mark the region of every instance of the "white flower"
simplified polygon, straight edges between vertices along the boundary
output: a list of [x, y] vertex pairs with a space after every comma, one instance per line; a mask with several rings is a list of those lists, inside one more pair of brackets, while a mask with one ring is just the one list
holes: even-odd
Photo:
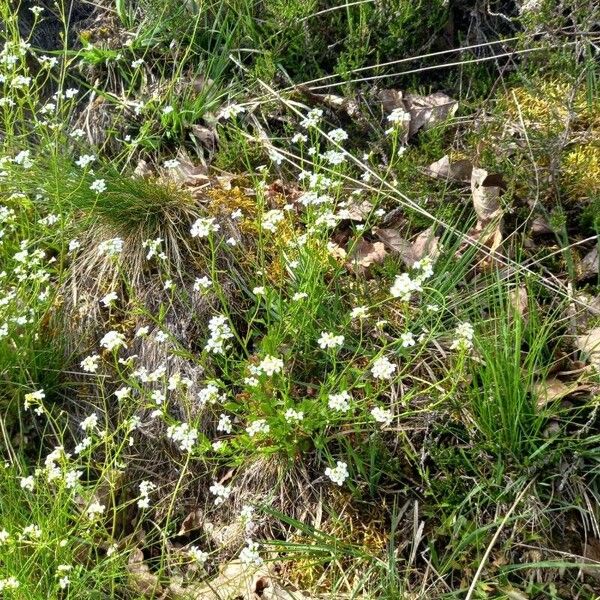
[[24, 399], [24, 407], [27, 411], [31, 403], [35, 403], [40, 402], [45, 398], [45, 393], [43, 389], [41, 389], [36, 391], [25, 394]]
[[295, 144], [296, 143], [306, 143], [308, 140], [307, 136], [301, 133], [297, 133], [291, 138], [291, 142]]
[[140, 67], [144, 64], [144, 60], [141, 58], [140, 58], [133, 61], [132, 60], [131, 67], [135, 69], [136, 69]]
[[154, 390], [151, 395], [151, 400], [152, 400], [158, 405], [160, 405], [165, 401], [166, 397], [165, 393], [160, 390]]
[[89, 519], [92, 520], [101, 515], [105, 512], [105, 506], [96, 501], [90, 504], [87, 508], [86, 512]]
[[266, 294], [266, 290], [264, 286], [256, 286], [258, 287], [254, 287], [252, 291], [254, 295], [261, 296], [259, 295], [264, 295]]
[[275, 232], [277, 228], [278, 223], [284, 220], [284, 214], [282, 210], [274, 209], [267, 212], [263, 217], [262, 224], [262, 228], [266, 230], [271, 232]]
[[148, 335], [149, 331], [149, 327], [147, 326], [142, 326], [140, 327], [139, 327], [135, 334], [135, 337], [144, 337]]
[[421, 291], [421, 283], [417, 280], [412, 280], [407, 273], [402, 273], [396, 277], [394, 283], [390, 289], [390, 292], [393, 297], [397, 297], [404, 301], [409, 301], [411, 297], [412, 292], [417, 291]]
[[197, 395], [201, 406], [203, 406], [208, 403], [209, 404], [214, 404], [218, 401], [221, 400], [221, 401], [225, 400], [225, 396], [220, 393], [218, 386], [214, 383], [208, 383], [206, 387], [200, 390]]
[[162, 113], [166, 115], [171, 113], [174, 111], [174, 107], [170, 105], [166, 105], [162, 110]]
[[80, 138], [85, 136], [85, 131], [81, 128], [77, 128], [70, 132], [70, 137], [76, 138]]
[[332, 410], [343, 412], [347, 412], [350, 408], [349, 401], [351, 398], [350, 394], [346, 390], [336, 394], [330, 394], [328, 397], [328, 407]]
[[180, 161], [176, 159], [169, 159], [171, 160], [166, 160], [163, 164], [164, 168], [169, 169], [173, 169], [179, 166], [180, 165]]
[[80, 241], [76, 239], [74, 239], [69, 241], [68, 248], [68, 252], [71, 253], [78, 249], [81, 245]]
[[83, 475], [83, 471], [74, 470], [70, 470], [65, 473], [64, 477], [65, 485], [67, 489], [71, 489], [75, 487], [79, 481], [79, 480]]
[[249, 424], [246, 428], [246, 431], [250, 437], [254, 437], [256, 435], [260, 433], [265, 434], [269, 433], [270, 427], [267, 422], [263, 419], [258, 419]]
[[349, 475], [346, 462], [340, 461], [336, 461], [336, 467], [332, 469], [333, 468], [327, 467], [325, 470], [325, 475], [340, 487], [345, 481]]
[[115, 256], [122, 252], [124, 243], [122, 239], [117, 237], [112, 239], [107, 240], [100, 243], [98, 247], [98, 252], [105, 255], [110, 256]]
[[329, 137], [335, 142], [341, 142], [348, 139], [348, 135], [346, 131], [340, 128], [337, 128], [329, 132]]
[[297, 292], [292, 296], [292, 300], [294, 301], [298, 301], [304, 299], [308, 297], [308, 294], [304, 292]]
[[319, 122], [324, 112], [320, 109], [315, 108], [309, 111], [304, 119], [301, 121], [300, 125], [305, 128], [315, 127]]
[[279, 152], [272, 147], [268, 149], [268, 153], [270, 160], [276, 164], [276, 165], [280, 165], [285, 157]]
[[197, 292], [205, 290], [207, 290], [212, 284], [211, 280], [207, 277], [205, 276], [200, 278], [196, 278], [193, 286], [193, 290]]
[[225, 342], [235, 336], [227, 322], [227, 318], [223, 315], [218, 315], [211, 318], [208, 325], [210, 336], [205, 346], [205, 350], [214, 354], [224, 354], [226, 348]]
[[104, 306], [112, 306], [115, 302], [115, 301], [119, 299], [119, 295], [115, 292], [109, 292], [107, 295], [102, 298], [100, 298], [100, 303]]
[[43, 13], [44, 9], [43, 7], [39, 6], [34, 6], [29, 8], [29, 10], [36, 16], [38, 16]]
[[80, 424], [81, 429], [87, 432], [93, 430], [97, 429], [99, 419], [97, 413], [93, 413], [85, 418]]
[[337, 165], [341, 164], [346, 161], [346, 156], [344, 152], [332, 150], [329, 150], [321, 155], [326, 161], [333, 165]]
[[216, 429], [225, 433], [230, 434], [232, 430], [232, 423], [231, 419], [228, 415], [221, 413]]
[[27, 476], [29, 477], [24, 477], [20, 479], [20, 486], [21, 488], [29, 491], [33, 491], [35, 486], [34, 476]]
[[100, 346], [110, 351], [112, 351], [121, 347], [127, 347], [124, 335], [118, 332], [113, 330], [106, 333], [100, 341]]
[[318, 341], [319, 346], [323, 349], [327, 349], [336, 348], [340, 347], [343, 343], [345, 339], [343, 335], [335, 335], [329, 332], [321, 332], [321, 335]]
[[401, 334], [400, 339], [401, 337], [401, 343], [402, 347], [406, 348], [409, 347], [414, 346], [416, 342], [415, 342], [413, 333], [411, 332], [406, 332]]
[[225, 486], [218, 482], [214, 482], [210, 487], [209, 490], [215, 497], [214, 502], [217, 506], [223, 503], [227, 500], [231, 493], [231, 488]]
[[231, 104], [221, 109], [219, 116], [224, 119], [228, 120], [246, 111], [245, 107], [237, 104]]
[[179, 444], [180, 450], [190, 452], [192, 449], [198, 437], [198, 431], [190, 426], [190, 425], [184, 422], [177, 425], [170, 426], [167, 430], [167, 437]]
[[187, 552], [188, 556], [198, 564], [203, 565], [207, 561], [209, 557], [208, 553], [203, 551], [196, 546], [194, 544], [188, 548]]
[[90, 355], [85, 358], [81, 361], [80, 365], [84, 372], [96, 373], [99, 367], [98, 362], [101, 356], [97, 355]]
[[247, 545], [241, 551], [239, 557], [240, 561], [244, 564], [249, 565], [260, 565], [263, 561], [260, 556], [258, 552], [259, 544], [251, 540], [247, 540]]
[[220, 226], [215, 222], [215, 218], [198, 218], [194, 223], [191, 228], [191, 237], [197, 237], [202, 238], [207, 237], [211, 232], [215, 232], [219, 230]]
[[107, 189], [106, 184], [104, 179], [97, 179], [91, 184], [89, 189], [94, 192], [99, 193], [103, 192]]
[[245, 378], [244, 379], [244, 384], [250, 387], [254, 387], [258, 386], [260, 382], [257, 378], [253, 377], [247, 377]]
[[260, 363], [258, 366], [261, 372], [270, 377], [281, 372], [284, 366], [283, 360], [273, 356], [267, 355]]
[[391, 411], [387, 409], [384, 409], [380, 407], [374, 407], [371, 411], [371, 415], [373, 416], [374, 420], [380, 423], [384, 426], [389, 426], [393, 419], [393, 415]]
[[470, 350], [473, 346], [474, 328], [469, 322], [463, 322], [455, 329], [455, 338], [450, 347], [451, 349], [466, 350]]
[[12, 590], [17, 589], [20, 585], [20, 581], [13, 576], [9, 576], [9, 577], [4, 579], [0, 579], [0, 592], [3, 592], [5, 590]]
[[411, 118], [410, 113], [406, 112], [403, 108], [396, 108], [387, 116], [387, 120], [391, 123], [402, 123], [410, 121]]
[[297, 411], [289, 407], [284, 414], [284, 417], [288, 423], [299, 422], [304, 419], [304, 413], [301, 411]]
[[363, 306], [359, 306], [352, 309], [351, 314], [350, 312], [351, 319], [358, 319], [356, 318], [362, 319], [368, 317], [368, 307]]
[[93, 155], [89, 155], [85, 154], [80, 156], [78, 160], [76, 161], [76, 165], [82, 168], [84, 168], [96, 160], [96, 157]]
[[418, 261], [413, 264], [413, 268], [421, 271], [421, 273], [418, 278], [423, 281], [432, 277], [434, 273], [433, 268], [433, 263], [430, 257], [425, 257]]
[[371, 369], [372, 375], [377, 379], [391, 379], [393, 375], [397, 368], [395, 364], [391, 363], [387, 357], [383, 356], [374, 361], [373, 365]]
[[70, 581], [69, 577], [65, 575], [59, 578], [58, 584], [61, 590], [62, 589], [66, 589], [70, 583]]

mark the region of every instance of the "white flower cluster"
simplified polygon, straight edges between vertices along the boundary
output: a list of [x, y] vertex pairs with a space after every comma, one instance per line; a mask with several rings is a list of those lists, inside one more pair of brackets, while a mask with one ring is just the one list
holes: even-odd
[[140, 496], [137, 502], [138, 507], [144, 509], [149, 508], [150, 504], [150, 500], [149, 498], [150, 492], [154, 490], [157, 486], [152, 482], [147, 480], [143, 480], [139, 485]]
[[208, 326], [210, 333], [210, 337], [205, 346], [205, 350], [214, 354], [224, 354], [226, 348], [225, 342], [235, 336], [227, 322], [227, 317], [223, 315], [216, 315], [210, 319]]
[[188, 548], [187, 553], [192, 560], [200, 565], [202, 565], [208, 560], [209, 556], [208, 552], [203, 551], [196, 546], [194, 544]]
[[225, 486], [218, 482], [214, 482], [210, 487], [209, 490], [215, 497], [214, 503], [218, 506], [226, 501], [229, 497], [232, 491], [230, 487]]
[[100, 341], [100, 345], [108, 351], [112, 351], [117, 349], [121, 347], [127, 347], [124, 334], [115, 331], [109, 331], [104, 335]]
[[343, 484], [349, 475], [347, 467], [347, 463], [340, 461], [336, 461], [336, 467], [332, 468], [328, 467], [325, 470], [325, 474], [328, 478], [339, 486]]
[[98, 247], [98, 252], [103, 255], [111, 256], [115, 256], [121, 253], [123, 249], [124, 243], [122, 239], [117, 237], [117, 238], [110, 239], [100, 243]]
[[270, 432], [270, 427], [266, 420], [262, 419], [257, 419], [249, 424], [246, 428], [246, 431], [251, 438], [258, 434], [266, 434]]
[[246, 543], [246, 545], [241, 551], [239, 557], [240, 561], [244, 564], [249, 565], [261, 565], [263, 561], [258, 552], [259, 544], [249, 539]]
[[332, 410], [342, 412], [346, 412], [349, 410], [350, 406], [349, 402], [351, 398], [350, 394], [346, 391], [341, 392], [336, 394], [329, 394], [328, 399], [328, 407]]
[[284, 220], [284, 214], [282, 210], [278, 209], [273, 209], [265, 213], [262, 220], [262, 228], [267, 231], [271, 232], [275, 232], [277, 228], [278, 223]]
[[375, 407], [371, 410], [371, 414], [375, 421], [382, 424], [384, 426], [389, 426], [393, 419], [393, 415], [391, 411], [387, 409], [384, 409], [380, 407]]
[[374, 361], [371, 370], [372, 375], [377, 379], [388, 380], [392, 378], [397, 368], [395, 364], [391, 363], [387, 357], [383, 356]]
[[177, 443], [181, 451], [186, 452], [191, 452], [198, 437], [198, 431], [187, 423], [184, 422], [177, 425], [172, 425], [167, 428], [167, 437]]
[[283, 360], [279, 358], [269, 355], [267, 355], [254, 370], [254, 374], [259, 374], [263, 373], [269, 377], [282, 372], [284, 365]]
[[323, 349], [330, 349], [339, 348], [343, 344], [344, 340], [344, 335], [335, 335], [329, 332], [322, 331], [320, 337], [318, 341], [319, 346]]
[[450, 347], [452, 349], [467, 351], [473, 348], [474, 327], [468, 322], [463, 322], [455, 329], [455, 338]]
[[192, 237], [204, 238], [209, 236], [211, 232], [215, 232], [220, 229], [220, 225], [216, 223], [215, 218], [198, 218], [193, 224], [190, 231]]

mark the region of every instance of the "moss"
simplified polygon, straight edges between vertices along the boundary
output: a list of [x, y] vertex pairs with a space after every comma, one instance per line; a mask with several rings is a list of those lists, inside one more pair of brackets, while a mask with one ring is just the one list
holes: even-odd
[[564, 185], [570, 193], [579, 197], [588, 197], [600, 194], [600, 146], [593, 144], [577, 146], [565, 153], [562, 162], [562, 173]]

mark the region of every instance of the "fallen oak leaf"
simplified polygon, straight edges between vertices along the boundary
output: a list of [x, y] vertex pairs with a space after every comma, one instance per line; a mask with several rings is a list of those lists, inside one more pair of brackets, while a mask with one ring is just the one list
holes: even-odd
[[162, 588], [160, 584], [158, 576], [152, 573], [149, 567], [144, 561], [144, 556], [141, 549], [135, 548], [130, 555], [126, 568], [129, 576], [129, 582], [136, 592], [142, 596], [153, 597], [162, 593]]
[[397, 254], [407, 267], [412, 268], [416, 262], [428, 256], [434, 262], [439, 255], [439, 236], [435, 235], [436, 228], [431, 226], [419, 234], [412, 243], [401, 236], [397, 229], [389, 228], [380, 228], [375, 230], [374, 233], [385, 245], [388, 249]]
[[427, 174], [435, 178], [449, 180], [464, 183], [470, 183], [473, 169], [473, 163], [466, 159], [460, 159], [455, 161], [451, 161], [449, 156], [446, 155], [430, 165], [427, 170]]
[[599, 370], [600, 370], [600, 327], [591, 328], [587, 333], [576, 337], [575, 344], [578, 350], [588, 357], [590, 364]]
[[578, 278], [580, 280], [584, 280], [594, 276], [598, 275], [599, 271], [600, 258], [598, 250], [598, 245], [585, 255], [581, 262], [580, 267], [580, 272]]
[[350, 267], [361, 271], [368, 268], [373, 264], [382, 262], [387, 255], [387, 252], [383, 243], [379, 242], [370, 242], [361, 238], [355, 245], [350, 255]]
[[498, 218], [502, 215], [502, 210], [499, 198], [506, 186], [501, 176], [497, 174], [490, 174], [484, 169], [474, 167], [472, 171], [471, 180], [471, 189], [473, 206], [478, 218], [479, 224], [481, 228], [491, 221]]

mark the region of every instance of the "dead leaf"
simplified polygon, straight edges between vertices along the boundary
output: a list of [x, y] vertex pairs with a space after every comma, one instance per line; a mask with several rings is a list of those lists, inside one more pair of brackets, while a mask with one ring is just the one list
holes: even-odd
[[599, 263], [600, 259], [598, 251], [598, 245], [588, 253], [584, 257], [581, 262], [580, 268], [579, 279], [582, 280], [598, 275], [599, 271]]
[[417, 261], [426, 257], [430, 258], [434, 263], [439, 255], [439, 236], [436, 235], [436, 226], [430, 226], [418, 235], [412, 244], [413, 254], [416, 258]]
[[348, 98], [333, 94], [318, 94], [314, 92], [306, 85], [300, 85], [296, 88], [313, 101], [333, 109], [343, 111], [350, 117], [356, 119], [362, 118], [359, 108], [358, 102], [353, 98]]
[[440, 121], [443, 121], [455, 114], [458, 108], [458, 102], [442, 92], [437, 92], [427, 96], [423, 96], [416, 94], [405, 94], [404, 104], [411, 117], [409, 128], [409, 137], [412, 137], [418, 130], [422, 128], [426, 130], [431, 128]]
[[501, 216], [502, 211], [499, 199], [502, 192], [505, 186], [501, 176], [497, 174], [490, 174], [484, 169], [474, 167], [472, 171], [471, 182], [471, 186], [473, 205], [479, 221], [481, 228], [491, 221]]
[[426, 96], [409, 93], [404, 94], [398, 90], [388, 89], [380, 91], [379, 95], [384, 111], [388, 114], [397, 109], [402, 109], [407, 113], [406, 120], [408, 126], [406, 137], [412, 137], [422, 128], [426, 130], [454, 115], [458, 107], [458, 102], [440, 91]]
[[144, 557], [143, 553], [139, 548], [135, 548], [130, 555], [127, 566], [127, 570], [129, 574], [129, 579], [130, 583], [136, 592], [142, 596], [155, 597], [163, 592], [157, 575], [151, 573], [150, 569], [144, 561]]
[[201, 528], [203, 523], [204, 515], [200, 508], [192, 511], [185, 517], [177, 534], [179, 536], [185, 535], [190, 532]]
[[360, 222], [365, 221], [372, 211], [373, 209], [373, 204], [366, 200], [359, 203], [354, 203], [349, 205], [349, 206], [338, 211], [337, 215], [340, 219]]
[[509, 295], [509, 300], [511, 305], [513, 309], [519, 316], [523, 318], [527, 316], [528, 310], [528, 295], [526, 287], [522, 285], [512, 290]]
[[450, 180], [465, 183], [469, 183], [471, 180], [473, 165], [468, 159], [463, 159], [451, 161], [448, 155], [446, 155], [439, 160], [431, 164], [428, 169], [428, 174], [435, 178]]
[[408, 266], [411, 267], [417, 259], [415, 257], [411, 242], [402, 237], [398, 231], [398, 230], [390, 228], [378, 228], [374, 233], [385, 245], [390, 250], [398, 254], [403, 262]]
[[152, 171], [145, 160], [140, 159], [137, 164], [134, 170], [134, 175], [145, 178], [152, 175]]
[[210, 156], [216, 152], [219, 140], [216, 129], [207, 127], [202, 125], [193, 125], [191, 129], [192, 136], [208, 151]]
[[476, 243], [479, 249], [476, 255], [478, 261], [476, 269], [486, 271], [493, 267], [497, 262], [496, 252], [501, 245], [503, 240], [503, 236], [500, 227], [499, 221], [495, 227], [480, 227], [479, 221], [477, 225], [466, 233], [466, 237], [471, 240], [471, 243], [465, 240], [461, 245], [456, 255], [462, 256], [467, 249], [471, 247], [472, 243]]
[[578, 350], [585, 354], [589, 359], [590, 364], [591, 364], [600, 370], [600, 327], [593, 328], [585, 334], [576, 337], [575, 344]]
[[209, 179], [206, 166], [202, 164], [194, 164], [184, 150], [180, 149], [177, 154], [177, 159], [179, 163], [176, 167], [167, 170], [166, 177], [181, 185], [193, 187], [208, 184]]
[[536, 399], [537, 408], [541, 408], [554, 401], [563, 398], [572, 392], [574, 388], [555, 378], [549, 378], [534, 384], [533, 392]]
[[382, 228], [375, 230], [375, 234], [385, 245], [388, 249], [397, 254], [407, 267], [412, 268], [416, 262], [427, 256], [434, 262], [439, 255], [439, 236], [435, 236], [435, 227], [431, 226], [419, 234], [412, 243], [401, 236], [397, 229], [389, 228]]
[[384, 244], [380, 242], [370, 242], [361, 238], [355, 246], [350, 257], [351, 259], [352, 266], [357, 266], [363, 269], [367, 268], [373, 264], [382, 262], [387, 254]]
[[531, 233], [534, 235], [545, 235], [553, 233], [553, 230], [544, 217], [538, 216], [533, 221], [531, 227]]

